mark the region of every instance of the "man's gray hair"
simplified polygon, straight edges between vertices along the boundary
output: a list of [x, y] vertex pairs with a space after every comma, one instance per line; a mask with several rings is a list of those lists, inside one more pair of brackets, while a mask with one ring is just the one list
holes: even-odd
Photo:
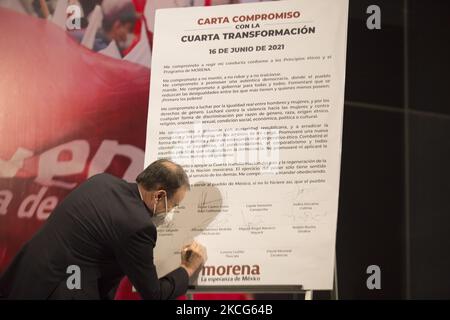
[[170, 199], [179, 188], [183, 186], [189, 190], [190, 186], [189, 179], [183, 168], [179, 165], [168, 159], [159, 159], [150, 164], [150, 165], [136, 177], [136, 182], [142, 185], [147, 191], [151, 191], [159, 189], [164, 189], [167, 193], [167, 197]]

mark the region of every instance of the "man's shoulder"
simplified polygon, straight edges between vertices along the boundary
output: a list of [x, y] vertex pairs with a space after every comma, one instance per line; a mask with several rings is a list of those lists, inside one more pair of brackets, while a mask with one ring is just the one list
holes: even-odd
[[115, 176], [108, 173], [100, 173], [95, 175], [94, 175], [87, 180], [87, 181], [94, 182], [109, 182], [111, 181], [119, 183], [126, 183], [126, 181], [120, 178]]
[[122, 196], [126, 197], [131, 195], [130, 184], [126, 181], [122, 179], [107, 173], [100, 173], [90, 177], [79, 185], [69, 196], [76, 197], [81, 197], [87, 199], [94, 199], [98, 203], [109, 203], [111, 198], [116, 198]]
[[[114, 217], [114, 223], [118, 226], [125, 228], [124, 232], [125, 234], [129, 232], [133, 233], [140, 230], [145, 226], [152, 226], [149, 212], [142, 201], [136, 184], [127, 182], [127, 181], [107, 173], [102, 173], [91, 177], [86, 182], [91, 184], [88, 188], [88, 194], [92, 193], [96, 194], [95, 200], [103, 206], [107, 207], [109, 215]], [[151, 228], [147, 228], [146, 231], [150, 231]], [[154, 233], [153, 229], [150, 233]]]
[[80, 185], [90, 189], [95, 188], [100, 188], [97, 190], [103, 190], [118, 187], [122, 188], [128, 186], [128, 182], [120, 178], [115, 176], [108, 173], [100, 173], [90, 177], [86, 180]]

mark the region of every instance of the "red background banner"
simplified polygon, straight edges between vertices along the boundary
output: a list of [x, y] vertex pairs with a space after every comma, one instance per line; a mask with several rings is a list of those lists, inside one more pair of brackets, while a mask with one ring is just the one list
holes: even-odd
[[[63, 198], [84, 180], [97, 173], [107, 172], [132, 182], [144, 166], [144, 153], [148, 104], [150, 70], [138, 64], [121, 59], [109, 57], [80, 45], [68, 32], [51, 21], [16, 12], [0, 7], [0, 28], [2, 36], [0, 42], [0, 242], [0, 273], [4, 271], [21, 246], [32, 237]], [[132, 291], [132, 284], [124, 277], [117, 292], [116, 299], [140, 299], [139, 294]], [[152, 31], [144, 20], [138, 20], [134, 30], [135, 38], [131, 46], [122, 54], [130, 52], [138, 42], [141, 26], [148, 26], [147, 35], [150, 49], [152, 45]], [[240, 294], [210, 295], [195, 295], [197, 299], [240, 299], [248, 297]], [[146, 0], [133, 0], [136, 11], [143, 15], [146, 8]], [[211, 1], [205, 1], [205, 5], [211, 5]]]
[[89, 50], [78, 44], [62, 30], [49, 21], [20, 14], [0, 8], [0, 29], [2, 33], [0, 44], [1, 59], [0, 64], [0, 168], [0, 271], [4, 269], [23, 243], [30, 238], [45, 220], [55, 203], [59, 201], [77, 185], [90, 176], [105, 171], [132, 181], [143, 167], [150, 70], [126, 61], [107, 57]]

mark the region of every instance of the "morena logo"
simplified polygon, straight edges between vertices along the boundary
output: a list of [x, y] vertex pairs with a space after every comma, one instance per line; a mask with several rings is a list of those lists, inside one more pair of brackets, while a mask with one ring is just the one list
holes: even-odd
[[219, 276], [240, 275], [260, 275], [260, 265], [251, 265], [253, 266], [247, 265], [220, 265], [218, 266], [203, 266], [201, 274], [203, 276]]

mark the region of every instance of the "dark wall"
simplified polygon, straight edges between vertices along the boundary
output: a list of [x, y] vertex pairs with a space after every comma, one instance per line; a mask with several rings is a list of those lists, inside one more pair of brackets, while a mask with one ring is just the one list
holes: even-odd
[[[450, 298], [450, 77], [450, 1], [426, 0], [388, 0], [382, 1], [350, 0], [347, 59], [346, 88], [339, 214], [337, 237], [337, 260], [339, 299], [438, 298]], [[366, 8], [374, 3], [381, 8], [382, 30], [369, 30], [366, 26]], [[381, 266], [381, 290], [369, 290], [366, 286], [366, 267], [373, 264]]]
[[450, 298], [450, 1], [419, 1], [415, 0], [410, 3], [410, 22], [408, 50], [410, 54], [409, 65], [409, 101], [411, 112], [408, 120], [410, 133], [409, 140], [410, 174], [410, 228], [411, 278], [410, 288], [412, 298]]

